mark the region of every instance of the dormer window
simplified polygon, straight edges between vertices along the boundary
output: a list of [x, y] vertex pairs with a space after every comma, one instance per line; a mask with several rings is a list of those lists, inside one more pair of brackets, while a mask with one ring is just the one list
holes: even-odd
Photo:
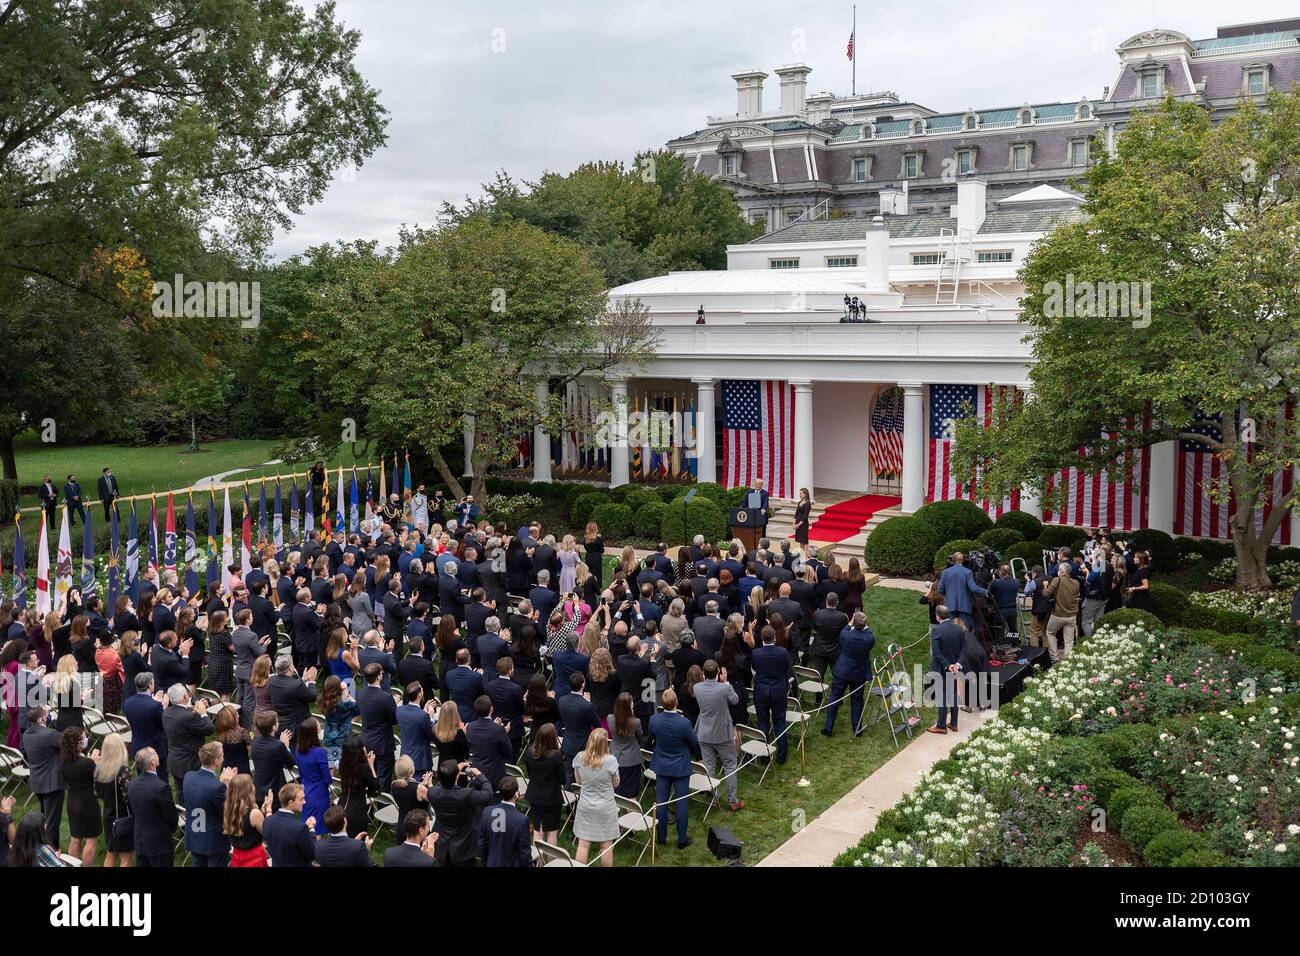
[[870, 166], [869, 159], [865, 157], [857, 157], [852, 159], [851, 170], [851, 177], [853, 182], [862, 183], [868, 180], [870, 173]]
[[924, 121], [917, 119], [912, 122], [911, 127], [911, 134], [915, 136], [921, 136], [925, 131], [925, 126]]
[[1151, 71], [1141, 75], [1139, 79], [1140, 98], [1154, 98], [1158, 96], [1159, 92], [1159, 78], [1157, 72]]
[[864, 122], [861, 127], [859, 135], [860, 140], [867, 141], [872, 140], [875, 136], [875, 126], [870, 122]]
[[1021, 110], [1018, 115], [1018, 124], [1022, 126], [1032, 125], [1034, 118], [1033, 110], [1027, 107]]
[[1268, 92], [1269, 86], [1269, 71], [1267, 65], [1253, 64], [1245, 68], [1243, 88], [1245, 93], [1252, 96], [1261, 96]]
[[1092, 111], [1090, 105], [1086, 102], [1081, 102], [1076, 110], [1076, 120], [1081, 121], [1087, 121], [1092, 119]]
[[721, 161], [721, 171], [723, 175], [734, 176], [739, 172], [739, 155], [735, 153], [722, 154]]
[[1083, 139], [1070, 140], [1069, 147], [1069, 164], [1074, 167], [1083, 167], [1088, 165], [1089, 149], [1089, 145], [1088, 140]]
[[978, 127], [979, 121], [976, 114], [968, 112], [963, 119], [963, 129], [967, 131], [975, 131]]
[[1011, 148], [1011, 168], [1015, 171], [1026, 171], [1030, 168], [1031, 158], [1031, 146], [1027, 143], [1014, 144]]

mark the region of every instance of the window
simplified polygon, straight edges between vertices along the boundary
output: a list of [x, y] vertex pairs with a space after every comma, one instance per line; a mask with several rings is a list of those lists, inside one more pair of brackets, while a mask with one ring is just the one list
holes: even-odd
[[867, 162], [865, 158], [857, 158], [852, 161], [852, 177], [854, 182], [865, 182], [867, 179]]
[[856, 268], [858, 263], [858, 256], [829, 256], [825, 259], [827, 268]]
[[904, 157], [904, 168], [903, 173], [906, 178], [917, 178], [920, 173], [920, 156], [916, 154], [909, 154]]
[[734, 176], [739, 172], [739, 155], [732, 153], [722, 155], [722, 171], [724, 175]]
[[963, 174], [972, 172], [974, 168], [974, 150], [970, 149], [957, 150], [957, 172]]
[[1077, 119], [1083, 121], [1091, 119], [1091, 110], [1089, 104], [1082, 104], [1078, 107], [1077, 114]]
[[1018, 119], [1019, 125], [1025, 126], [1033, 124], [1033, 111], [1027, 108], [1020, 111]]
[[799, 219], [803, 215], [804, 211], [803, 209], [793, 209], [786, 212], [785, 216], [787, 225], [792, 223]]
[[977, 253], [977, 263], [1008, 263], [1012, 262], [1012, 250], [992, 250], [990, 251], [981, 251]]
[[769, 269], [798, 269], [800, 260], [797, 258], [777, 258], [769, 260]]
[[872, 140], [875, 134], [875, 126], [870, 122], [866, 122], [861, 125], [859, 136], [860, 140]]
[[978, 122], [976, 116], [972, 115], [968, 115], [964, 118], [963, 125], [965, 130], [970, 131], [974, 131], [977, 127]]
[[920, 266], [937, 265], [939, 262], [939, 253], [935, 252], [928, 252], [924, 253], [914, 253], [911, 257], [911, 263], [915, 266]]
[[1023, 171], [1028, 170], [1029, 166], [1030, 149], [1027, 144], [1018, 144], [1012, 147], [1012, 169], [1018, 171]]
[[1252, 69], [1247, 72], [1246, 79], [1246, 92], [1251, 95], [1263, 95], [1267, 89], [1267, 77], [1266, 70], [1262, 69]]
[[1157, 96], [1159, 88], [1158, 77], [1155, 72], [1146, 72], [1140, 78], [1140, 96], [1143, 98], [1153, 98]]
[[911, 133], [918, 136], [923, 134], [925, 130], [925, 125], [923, 121], [918, 119], [913, 121], [911, 125]]
[[1069, 147], [1069, 160], [1071, 166], [1079, 167], [1088, 165], [1088, 142], [1085, 140], [1075, 140], [1070, 142]]

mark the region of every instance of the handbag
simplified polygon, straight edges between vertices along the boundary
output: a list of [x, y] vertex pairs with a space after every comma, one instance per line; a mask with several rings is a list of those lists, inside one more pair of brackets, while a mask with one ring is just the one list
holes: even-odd
[[134, 818], [130, 815], [122, 816], [120, 802], [121, 798], [120, 779], [114, 785], [115, 816], [111, 828], [111, 836], [115, 839], [123, 839], [134, 836]]

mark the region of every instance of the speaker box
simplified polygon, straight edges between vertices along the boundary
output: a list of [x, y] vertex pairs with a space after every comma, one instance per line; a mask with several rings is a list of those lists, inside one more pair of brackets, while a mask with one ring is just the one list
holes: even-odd
[[738, 838], [727, 828], [718, 826], [711, 826], [708, 832], [707, 846], [709, 850], [716, 858], [724, 860], [739, 860], [742, 854], [742, 845]]

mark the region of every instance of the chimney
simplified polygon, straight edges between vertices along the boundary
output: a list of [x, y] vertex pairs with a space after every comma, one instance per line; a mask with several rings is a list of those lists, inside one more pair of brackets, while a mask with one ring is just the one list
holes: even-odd
[[889, 293], [890, 238], [889, 229], [883, 217], [878, 215], [867, 225], [864, 254], [866, 275], [865, 292], [869, 294]]
[[762, 114], [762, 103], [763, 83], [769, 74], [756, 69], [732, 74], [732, 78], [736, 81], [737, 99], [737, 115], [742, 118], [756, 116]]
[[805, 109], [807, 78], [812, 69], [800, 63], [778, 67], [774, 72], [780, 79], [780, 108], [782, 113], [801, 113]]
[[908, 215], [908, 195], [905, 182], [903, 188], [893, 185], [885, 185], [879, 190], [880, 212], [881, 216], [894, 215]]
[[834, 100], [833, 94], [823, 91], [813, 96], [807, 97], [805, 103], [808, 115], [808, 122], [814, 125], [831, 118], [831, 110]]
[[986, 186], [983, 181], [975, 179], [963, 179], [958, 182], [955, 215], [959, 232], [968, 229], [972, 235], [977, 234], [986, 217]]

